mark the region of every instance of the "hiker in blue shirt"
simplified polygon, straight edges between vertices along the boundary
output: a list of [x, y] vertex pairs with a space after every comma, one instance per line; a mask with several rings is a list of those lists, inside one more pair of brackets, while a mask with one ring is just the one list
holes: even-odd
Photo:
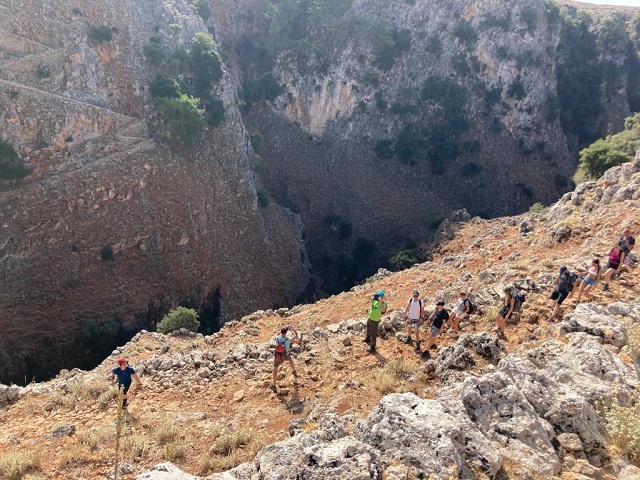
[[144, 388], [138, 375], [133, 368], [129, 366], [127, 360], [124, 358], [118, 358], [118, 366], [112, 370], [113, 378], [113, 383], [118, 385], [118, 390], [123, 394], [123, 408], [127, 408], [127, 394], [130, 388], [132, 382], [132, 378], [136, 380], [139, 389]]

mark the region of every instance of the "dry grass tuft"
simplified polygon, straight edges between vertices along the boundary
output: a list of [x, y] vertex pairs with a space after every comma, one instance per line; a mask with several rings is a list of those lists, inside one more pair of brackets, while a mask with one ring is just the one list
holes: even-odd
[[124, 447], [124, 452], [131, 454], [133, 458], [145, 457], [148, 452], [149, 452], [150, 446], [148, 438], [144, 435], [132, 435], [125, 438]]
[[526, 271], [528, 270], [530, 266], [529, 262], [525, 261], [518, 261], [510, 264], [510, 268], [521, 271]]
[[40, 459], [34, 453], [25, 451], [13, 451], [5, 454], [0, 457], [0, 478], [8, 480], [22, 480], [28, 472], [40, 470]]
[[158, 442], [163, 445], [175, 441], [178, 437], [179, 434], [178, 429], [174, 423], [168, 420], [163, 420], [160, 424], [154, 431], [155, 436]]
[[177, 460], [186, 458], [186, 446], [183, 442], [179, 441], [173, 441], [164, 445], [164, 459], [167, 461], [173, 462]]
[[400, 358], [394, 358], [386, 362], [383, 368], [388, 373], [397, 378], [405, 379], [412, 375], [418, 369], [419, 365], [417, 361], [413, 358], [398, 357]]
[[613, 452], [621, 455], [637, 465], [640, 465], [640, 404], [625, 406], [621, 405], [618, 400], [614, 388], [609, 405], [605, 405], [602, 409], [604, 418], [606, 423], [606, 429], [610, 439], [609, 447]]
[[228, 456], [234, 451], [249, 444], [251, 441], [252, 437], [251, 433], [240, 430], [239, 430], [221, 435], [216, 439], [211, 448], [212, 452]]
[[367, 378], [366, 376], [364, 383], [378, 392], [383, 395], [394, 392], [397, 385], [397, 381], [393, 374], [383, 368], [375, 368]]

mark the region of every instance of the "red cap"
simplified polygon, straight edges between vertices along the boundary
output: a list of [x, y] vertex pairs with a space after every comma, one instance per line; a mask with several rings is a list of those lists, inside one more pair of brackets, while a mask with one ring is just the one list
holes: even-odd
[[120, 365], [126, 363], [126, 359], [122, 357], [118, 359], [117, 363]]

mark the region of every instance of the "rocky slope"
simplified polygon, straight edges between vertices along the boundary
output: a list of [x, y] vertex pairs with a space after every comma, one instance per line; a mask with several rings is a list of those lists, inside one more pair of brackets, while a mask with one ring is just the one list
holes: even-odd
[[[599, 405], [615, 397], [622, 403], [633, 401], [638, 382], [631, 364], [630, 332], [640, 320], [636, 257], [607, 292], [596, 289], [590, 302], [565, 301], [561, 323], [548, 323], [550, 283], [562, 263], [579, 270], [594, 256], [603, 257], [624, 226], [639, 231], [640, 154], [636, 162], [611, 169], [601, 181], [582, 184], [545, 212], [487, 221], [476, 218], [462, 222], [444, 222], [439, 233], [442, 243], [433, 260], [396, 274], [380, 271], [374, 282], [313, 304], [275, 311], [261, 311], [231, 322], [215, 335], [140, 333], [92, 371], [65, 371], [48, 383], [0, 388], [4, 406], [0, 412], [0, 468], [11, 454], [29, 455], [33, 478], [100, 479], [112, 473], [116, 410], [105, 382], [117, 356], [126, 355], [141, 374], [146, 388], [133, 394], [121, 443], [121, 478], [180, 480], [204, 477], [216, 480], [287, 478], [427, 478], [430, 473], [437, 479], [637, 478], [640, 470], [617, 457], [608, 441]], [[415, 287], [429, 304], [443, 298], [450, 306], [461, 290], [469, 292], [480, 313], [463, 323], [461, 338], [441, 337], [429, 360], [421, 359], [403, 341], [402, 308]], [[300, 378], [296, 381], [286, 366], [281, 371], [277, 396], [267, 388], [271, 373], [273, 336], [282, 324], [298, 325], [306, 344], [295, 355]], [[362, 339], [367, 303], [372, 291], [385, 290], [391, 310], [383, 319], [378, 356], [365, 355]], [[508, 338], [503, 341], [490, 332], [502, 288], [513, 283], [528, 291], [523, 311], [507, 327]], [[176, 463], [158, 465], [164, 459]]]
[[[0, 349], [0, 379], [45, 378], [63, 367], [94, 360], [91, 350], [101, 348], [99, 337], [84, 343], [72, 360], [67, 352], [101, 327], [106, 322], [115, 322], [121, 334], [151, 327], [171, 308], [180, 303], [198, 309], [212, 330], [225, 320], [265, 306], [292, 304], [307, 285], [309, 275], [299, 217], [275, 204], [260, 209], [256, 195], [256, 180], [251, 169], [249, 142], [235, 103], [235, 86], [228, 73], [215, 88], [226, 107], [226, 122], [203, 133], [194, 149], [172, 148], [148, 133], [153, 111], [147, 88], [155, 73], [143, 56], [143, 46], [153, 34], [170, 37], [172, 48], [188, 47], [195, 33], [207, 30], [185, 2], [83, 2], [82, 6], [66, 0], [36, 1], [0, 1], [0, 137], [15, 147], [32, 172], [25, 180], [0, 182]], [[99, 43], [90, 33], [95, 26], [106, 26], [114, 38]], [[179, 30], [169, 32], [170, 24], [181, 25]]]

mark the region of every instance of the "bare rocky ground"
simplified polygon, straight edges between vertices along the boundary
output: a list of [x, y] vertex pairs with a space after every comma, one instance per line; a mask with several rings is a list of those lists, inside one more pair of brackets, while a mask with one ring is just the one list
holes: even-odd
[[[92, 371], [64, 371], [54, 380], [24, 388], [0, 386], [0, 457], [12, 453], [32, 454], [34, 467], [28, 478], [77, 479], [113, 478], [116, 408], [107, 380], [118, 356], [126, 356], [142, 375], [145, 389], [133, 392], [120, 445], [120, 479], [182, 479], [211, 475], [211, 479], [326, 478], [467, 478], [532, 479], [639, 478], [640, 471], [624, 463], [608, 448], [604, 426], [596, 405], [615, 394], [622, 402], [633, 397], [637, 385], [627, 343], [628, 327], [640, 319], [636, 265], [628, 266], [606, 293], [597, 287], [590, 301], [576, 306], [573, 297], [564, 303], [564, 319], [549, 324], [551, 282], [560, 264], [582, 270], [594, 256], [603, 260], [624, 227], [640, 231], [640, 160], [611, 170], [599, 181], [582, 184], [545, 212], [487, 221], [456, 216], [464, 222], [445, 221], [440, 232], [441, 245], [431, 261], [399, 273], [379, 272], [373, 281], [319, 302], [276, 311], [261, 311], [230, 323], [215, 335], [141, 333]], [[480, 311], [463, 324], [461, 338], [442, 335], [427, 361], [402, 342], [401, 312], [413, 289], [419, 289], [428, 306], [443, 298], [451, 309], [460, 291], [468, 291]], [[271, 375], [273, 338], [282, 325], [295, 325], [304, 335], [304, 347], [294, 355], [300, 377], [296, 382], [287, 365], [281, 369], [278, 395], [267, 389]], [[508, 324], [506, 341], [491, 333], [503, 286], [516, 284], [529, 291], [522, 313]], [[362, 337], [370, 295], [384, 289], [390, 310], [383, 320], [377, 356], [366, 355]]]

